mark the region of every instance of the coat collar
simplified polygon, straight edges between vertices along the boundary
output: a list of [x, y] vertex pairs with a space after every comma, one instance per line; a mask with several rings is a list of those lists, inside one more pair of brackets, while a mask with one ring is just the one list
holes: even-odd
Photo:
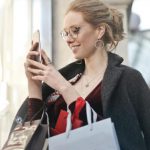
[[[122, 62], [123, 62], [123, 58], [116, 54], [109, 52], [108, 53], [108, 65], [106, 69], [102, 83], [101, 93], [103, 108], [104, 117], [107, 117], [107, 110], [109, 102], [110, 102], [111, 96], [120, 78], [123, 70], [121, 67], [119, 67]], [[85, 66], [84, 62], [82, 59], [81, 61], [77, 61], [72, 63], [61, 70], [60, 71], [64, 77], [68, 80], [72, 78], [76, 75], [80, 73], [83, 73]]]
[[[70, 73], [71, 71], [71, 76], [69, 76], [66, 78], [68, 79], [72, 78], [72, 76], [74, 77], [75, 75], [79, 73], [83, 73], [85, 68], [85, 65], [84, 60], [78, 60], [74, 62], [61, 69], [60, 72], [65, 76], [67, 76], [69, 70]], [[116, 54], [109, 52], [108, 53], [108, 64], [107, 68], [118, 66], [123, 62], [123, 58]], [[67, 73], [66, 75], [64, 74]]]
[[108, 65], [106, 70], [104, 76], [102, 84], [101, 93], [103, 108], [104, 117], [108, 116], [107, 115], [108, 106], [111, 99], [111, 96], [121, 76], [123, 69], [120, 67], [119, 67], [122, 62], [123, 62], [123, 58], [122, 58], [119, 56], [115, 54], [109, 52], [108, 55]]

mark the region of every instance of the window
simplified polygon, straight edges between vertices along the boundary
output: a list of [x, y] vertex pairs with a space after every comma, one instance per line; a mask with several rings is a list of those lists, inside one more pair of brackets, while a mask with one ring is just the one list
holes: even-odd
[[148, 84], [150, 87], [150, 69], [148, 69], [148, 66], [150, 66], [150, 44], [150, 23], [147, 18], [149, 18], [148, 14], [149, 10], [150, 1], [144, 0], [138, 0], [133, 2], [132, 10], [132, 14], [131, 14], [129, 27], [130, 31], [129, 38], [129, 47], [128, 51], [129, 57], [129, 65], [135, 68], [140, 71]]
[[[52, 43], [51, 16], [51, 0], [32, 0], [34, 1], [28, 0], [0, 0], [0, 59], [0, 123], [1, 121], [0, 128], [0, 150], [6, 139], [12, 122], [15, 114], [21, 104], [27, 96], [27, 82], [24, 71], [24, 65], [25, 57], [30, 47], [32, 34], [36, 29], [39, 29], [41, 34], [41, 42], [42, 48], [46, 50], [48, 55], [52, 57], [51, 47]], [[4, 118], [1, 116], [7, 111]], [[5, 107], [9, 104], [9, 107]]]

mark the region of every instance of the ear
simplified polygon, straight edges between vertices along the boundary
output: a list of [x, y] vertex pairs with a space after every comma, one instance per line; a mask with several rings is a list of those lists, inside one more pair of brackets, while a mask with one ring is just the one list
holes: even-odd
[[98, 39], [101, 39], [105, 33], [105, 26], [104, 25], [100, 25], [98, 28]]

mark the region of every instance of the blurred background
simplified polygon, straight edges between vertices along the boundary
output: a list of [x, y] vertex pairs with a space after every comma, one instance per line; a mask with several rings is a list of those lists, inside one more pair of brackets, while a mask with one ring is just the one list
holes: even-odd
[[[28, 95], [27, 82], [24, 71], [24, 64], [25, 58], [27, 53], [30, 48], [31, 44], [32, 33], [38, 29], [40, 30], [41, 40], [41, 45], [43, 49], [45, 49], [48, 55], [52, 60], [57, 69], [58, 69], [69, 63], [74, 60], [70, 50], [60, 36], [60, 32], [62, 29], [63, 21], [63, 17], [67, 6], [71, 0], [4, 0], [0, 0], [0, 149], [6, 140], [14, 117], [18, 109], [24, 100]], [[150, 23], [148, 19], [150, 1], [146, 0], [103, 0], [103, 1], [116, 8], [120, 10], [124, 15], [124, 26], [126, 37], [118, 46], [115, 52], [122, 56], [124, 59], [124, 64], [128, 65], [135, 68], [141, 72], [147, 83], [150, 87], [150, 69], [148, 69], [150, 64]]]

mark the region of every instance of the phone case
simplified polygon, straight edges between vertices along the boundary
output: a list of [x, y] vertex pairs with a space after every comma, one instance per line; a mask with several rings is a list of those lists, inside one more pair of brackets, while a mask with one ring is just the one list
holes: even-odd
[[[32, 38], [32, 45], [35, 45], [33, 44], [38, 43], [38, 47], [35, 49], [33, 50], [38, 51], [40, 52], [41, 50], [40, 35], [40, 31], [38, 30], [34, 32]], [[35, 57], [34, 59], [33, 57], [34, 60], [42, 63], [41, 53], [40, 55]]]

